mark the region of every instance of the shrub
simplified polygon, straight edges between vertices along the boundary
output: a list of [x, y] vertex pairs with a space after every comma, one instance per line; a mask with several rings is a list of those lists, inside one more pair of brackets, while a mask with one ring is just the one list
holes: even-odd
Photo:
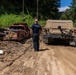
[[[34, 20], [31, 15], [26, 15], [25, 13], [22, 17], [22, 15], [8, 14], [4, 14], [0, 16], [0, 27], [3, 28], [8, 27], [13, 24], [16, 23], [20, 22], [18, 23], [23, 22], [24, 22], [28, 24], [29, 28], [34, 22]], [[45, 25], [45, 21], [40, 20], [39, 23], [40, 25], [44, 26]]]
[[0, 18], [0, 27], [5, 28], [3, 27], [8, 27], [14, 23], [22, 22], [26, 22], [29, 26], [31, 25], [33, 21], [31, 20], [33, 20], [31, 16], [29, 15], [24, 15], [24, 17], [21, 15], [9, 14], [4, 14], [6, 15], [1, 15]]

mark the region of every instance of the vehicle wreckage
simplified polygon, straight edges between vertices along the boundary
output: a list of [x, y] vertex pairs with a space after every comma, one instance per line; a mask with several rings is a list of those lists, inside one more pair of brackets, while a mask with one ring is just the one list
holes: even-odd
[[15, 40], [22, 41], [24, 39], [28, 38], [30, 35], [30, 31], [28, 27], [27, 23], [16, 23], [12, 25], [8, 28], [4, 29], [1, 28], [0, 31], [0, 40]]
[[[62, 40], [65, 42], [66, 42], [70, 45], [72, 45], [72, 44], [76, 46], [76, 28], [73, 27], [73, 22], [70, 20], [48, 20], [47, 19], [46, 24], [44, 28], [43, 38], [43, 42], [47, 44], [51, 43], [56, 40]], [[63, 41], [61, 41], [61, 42], [62, 42]]]

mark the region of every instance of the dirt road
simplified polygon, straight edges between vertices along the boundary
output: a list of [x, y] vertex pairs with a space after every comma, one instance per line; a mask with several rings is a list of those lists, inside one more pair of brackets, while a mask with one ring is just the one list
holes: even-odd
[[[9, 66], [9, 64], [7, 64], [6, 63], [6, 67], [1, 68], [0, 71], [0, 75], [76, 75], [76, 49], [75, 47], [60, 45], [47, 45], [42, 42], [41, 41], [40, 50], [39, 52], [34, 52], [32, 46], [33, 45], [29, 42], [26, 43], [22, 45], [19, 46], [22, 46], [19, 48], [17, 46], [16, 49], [17, 52], [14, 52], [16, 57], [12, 59], [11, 57], [12, 62]], [[1, 61], [0, 64], [5, 65], [5, 64], [5, 63]], [[20, 48], [21, 48], [22, 48], [22, 52], [21, 51]], [[6, 59], [8, 57], [7, 55]], [[20, 52], [21, 52], [20, 54], [19, 52]]]

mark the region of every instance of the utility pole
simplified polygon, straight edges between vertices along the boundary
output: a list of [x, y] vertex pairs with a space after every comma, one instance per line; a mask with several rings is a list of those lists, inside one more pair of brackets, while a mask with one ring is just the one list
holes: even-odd
[[22, 2], [22, 14], [24, 17], [24, 0]]
[[38, 18], [38, 0], [37, 1], [37, 20]]

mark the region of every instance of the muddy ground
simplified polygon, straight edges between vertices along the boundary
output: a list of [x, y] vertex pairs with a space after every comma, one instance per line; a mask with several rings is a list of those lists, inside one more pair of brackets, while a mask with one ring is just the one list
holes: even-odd
[[0, 49], [3, 50], [4, 50], [4, 54], [2, 55], [0, 55], [0, 75], [76, 75], [76, 47], [62, 45], [60, 44], [48, 45], [44, 44], [42, 40], [41, 39], [40, 46], [40, 50], [39, 52], [35, 52], [33, 49], [32, 39], [28, 39], [24, 44], [18, 43], [20, 42], [10, 41], [0, 41]]

